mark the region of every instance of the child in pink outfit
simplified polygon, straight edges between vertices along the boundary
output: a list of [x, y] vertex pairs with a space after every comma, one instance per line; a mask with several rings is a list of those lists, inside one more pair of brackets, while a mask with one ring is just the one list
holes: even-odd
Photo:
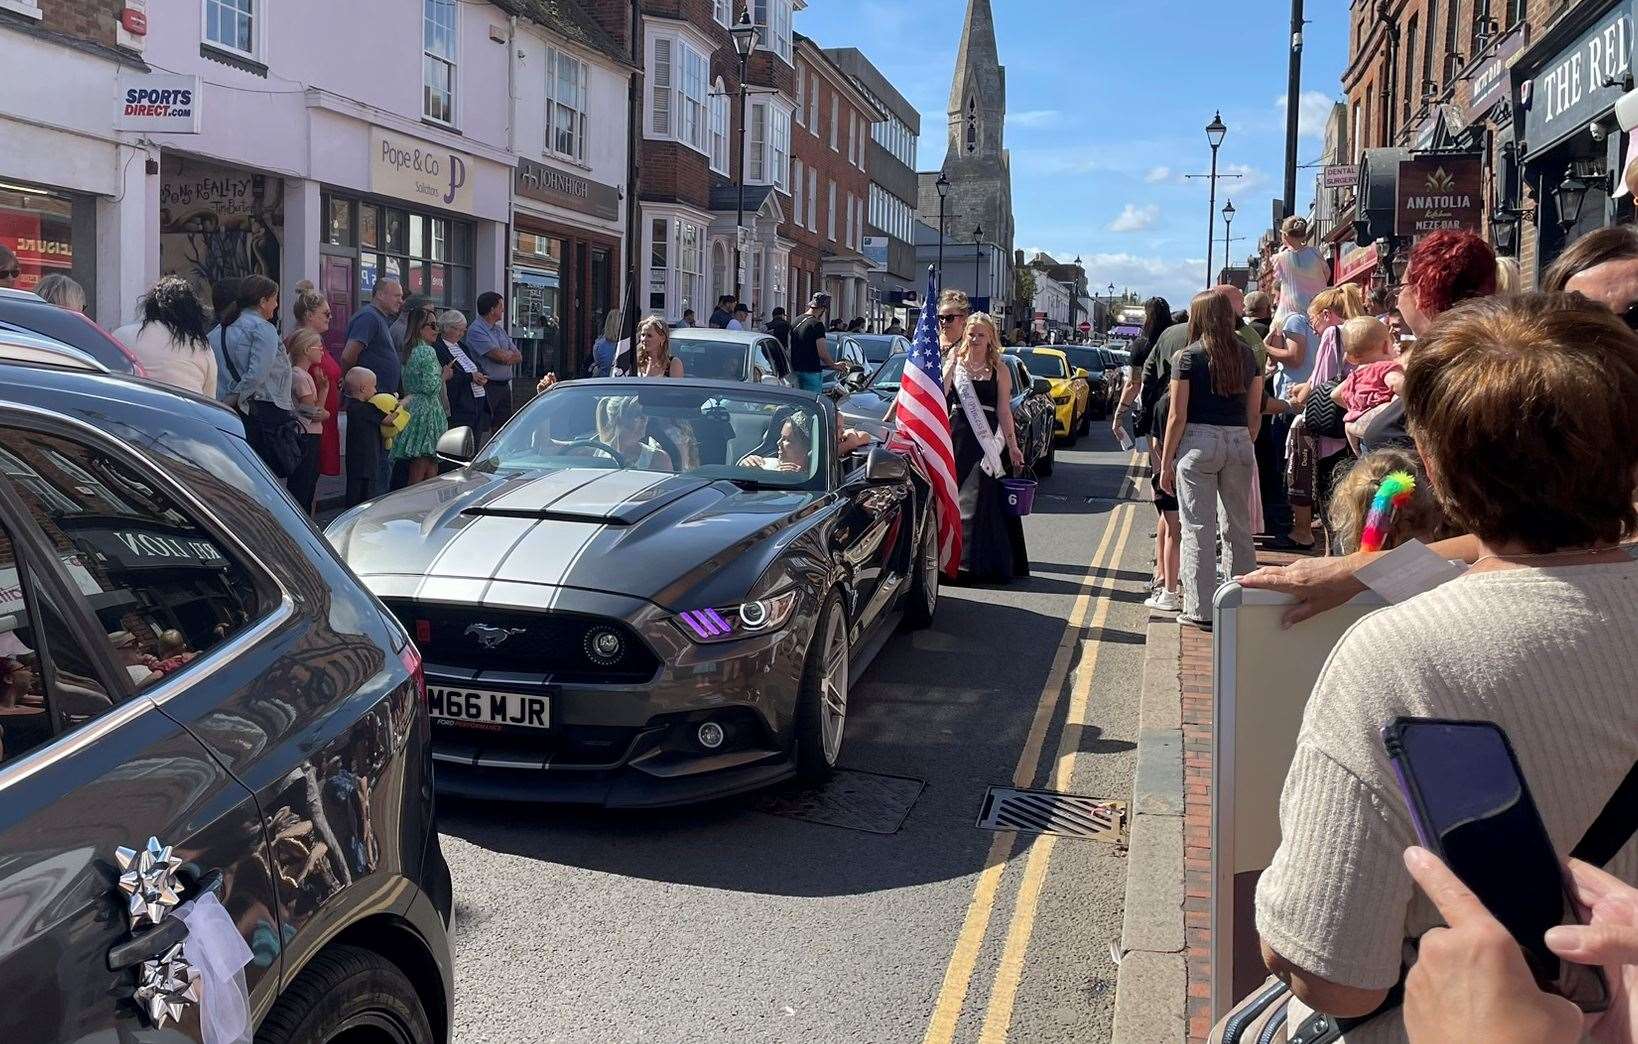
[[1345, 429], [1351, 450], [1358, 455], [1360, 449], [1357, 423], [1371, 411], [1388, 403], [1398, 394], [1403, 382], [1403, 360], [1397, 357], [1391, 330], [1378, 319], [1366, 316], [1348, 320], [1341, 328], [1341, 340], [1344, 356], [1353, 369], [1332, 392], [1332, 400], [1345, 410]]

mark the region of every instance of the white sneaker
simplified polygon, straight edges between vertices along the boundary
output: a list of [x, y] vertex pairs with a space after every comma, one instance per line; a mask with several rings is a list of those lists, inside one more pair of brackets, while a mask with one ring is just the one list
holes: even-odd
[[1181, 608], [1181, 600], [1179, 592], [1164, 590], [1158, 592], [1144, 604], [1156, 612], [1179, 612]]

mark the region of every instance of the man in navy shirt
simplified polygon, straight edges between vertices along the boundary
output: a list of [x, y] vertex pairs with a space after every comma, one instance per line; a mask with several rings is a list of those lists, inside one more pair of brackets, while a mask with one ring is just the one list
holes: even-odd
[[[354, 315], [348, 327], [347, 338], [342, 354], [343, 373], [359, 365], [375, 372], [378, 390], [396, 395], [400, 392], [401, 368], [398, 346], [393, 343], [390, 325], [401, 309], [404, 301], [404, 292], [400, 283], [392, 279], [381, 279], [376, 283], [371, 303]], [[377, 490], [384, 491], [390, 488], [391, 462], [386, 446], [382, 444], [379, 449], [377, 464], [378, 473]]]
[[475, 317], [469, 327], [466, 342], [473, 352], [480, 367], [488, 378], [486, 393], [491, 411], [492, 430], [498, 430], [514, 412], [511, 388], [516, 366], [524, 359], [505, 327], [505, 303], [501, 294], [488, 290], [478, 297]]

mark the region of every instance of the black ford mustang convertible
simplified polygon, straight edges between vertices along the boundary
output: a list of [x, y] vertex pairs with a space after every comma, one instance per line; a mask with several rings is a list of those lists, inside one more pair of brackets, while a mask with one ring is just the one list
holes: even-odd
[[439, 789], [465, 796], [632, 806], [675, 804], [749, 790], [789, 777], [822, 778], [836, 765], [847, 721], [850, 683], [898, 625], [926, 626], [938, 597], [936, 529], [927, 483], [905, 458], [876, 446], [842, 455], [834, 406], [808, 392], [703, 380], [617, 379], [565, 383], [532, 401], [476, 455], [467, 428], [446, 433], [439, 451], [464, 466], [338, 516], [326, 533], [348, 564], [401, 620], [424, 654]]

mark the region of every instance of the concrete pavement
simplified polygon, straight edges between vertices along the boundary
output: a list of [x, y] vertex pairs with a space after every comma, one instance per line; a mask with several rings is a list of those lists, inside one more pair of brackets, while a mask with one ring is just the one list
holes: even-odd
[[679, 811], [628, 813], [446, 802], [440, 806], [445, 852], [455, 873], [458, 1041], [768, 1041], [995, 1042], [1111, 1039], [1116, 969], [1109, 950], [1121, 941], [1127, 858], [1124, 848], [1092, 840], [984, 831], [974, 826], [987, 786], [1020, 784], [1126, 801], [1132, 797], [1152, 510], [1131, 498], [1128, 461], [1100, 424], [1093, 435], [1074, 449], [1063, 447], [1026, 523], [1034, 577], [1008, 588], [947, 588], [933, 630], [894, 637], [853, 689], [843, 763], [847, 769], [922, 780], [926, 784], [895, 834], [872, 833], [765, 813], [753, 797]]

